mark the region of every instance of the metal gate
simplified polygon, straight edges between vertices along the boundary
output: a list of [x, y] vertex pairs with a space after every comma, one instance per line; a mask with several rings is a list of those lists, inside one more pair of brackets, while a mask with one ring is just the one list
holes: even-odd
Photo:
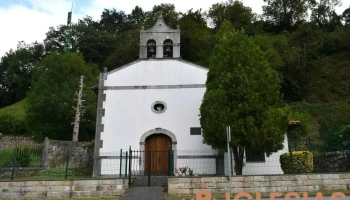
[[174, 155], [173, 150], [161, 151], [157, 151], [147, 150], [149, 151], [141, 150], [133, 150], [129, 149], [129, 185], [138, 186], [162, 186], [167, 185], [169, 175], [170, 176], [174, 176]]

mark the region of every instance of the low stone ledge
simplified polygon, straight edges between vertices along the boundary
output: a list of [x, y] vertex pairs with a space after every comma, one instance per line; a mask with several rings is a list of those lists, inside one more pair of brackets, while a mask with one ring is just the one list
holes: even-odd
[[[235, 176], [231, 178], [231, 188], [232, 193], [245, 192], [255, 193], [258, 192], [305, 192], [325, 190], [334, 190], [332, 191], [350, 189], [350, 173], [330, 173], [328, 174], [305, 174], [287, 175], [241, 176]], [[169, 178], [168, 183], [168, 191], [169, 195], [195, 195], [196, 191], [201, 191], [204, 182], [207, 191], [215, 193], [221, 193], [229, 191], [228, 177], [193, 177], [179, 178], [173, 177], [175, 178]]]
[[115, 197], [123, 195], [123, 194], [128, 187], [128, 180], [124, 179], [112, 179], [110, 180], [73, 180], [51, 181], [8, 181], [0, 182], [0, 199], [30, 198], [75, 198], [92, 197], [90, 198], [99, 197]]

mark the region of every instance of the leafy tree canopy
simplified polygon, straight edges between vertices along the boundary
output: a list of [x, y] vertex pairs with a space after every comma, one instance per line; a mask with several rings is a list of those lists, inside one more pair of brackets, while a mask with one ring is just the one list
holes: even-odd
[[94, 130], [96, 111], [96, 96], [90, 88], [97, 83], [97, 71], [89, 64], [84, 62], [82, 55], [72, 54], [65, 54], [61, 55], [55, 54], [51, 54], [44, 59], [40, 64], [35, 67], [33, 83], [27, 99], [26, 118], [30, 134], [40, 140], [48, 137], [53, 139], [68, 140], [72, 139], [73, 128], [72, 123], [74, 121], [75, 111], [72, 107], [76, 105], [75, 92], [79, 91], [79, 86], [80, 76], [84, 75], [84, 103], [85, 109], [80, 128], [79, 140], [91, 140], [94, 136]]

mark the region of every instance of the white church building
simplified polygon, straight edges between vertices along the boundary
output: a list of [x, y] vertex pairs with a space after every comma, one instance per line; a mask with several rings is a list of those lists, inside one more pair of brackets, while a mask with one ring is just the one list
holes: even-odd
[[[203, 144], [203, 140], [200, 125], [200, 107], [205, 92], [208, 69], [181, 59], [180, 48], [180, 27], [173, 29], [167, 26], [160, 15], [154, 26], [146, 30], [142, 29], [140, 33], [140, 46], [139, 59], [126, 65], [111, 71], [101, 73], [98, 89], [98, 103], [95, 150], [94, 176], [119, 175], [120, 171], [120, 151], [138, 150], [167, 151], [170, 147], [174, 152], [174, 168], [189, 167], [198, 175], [223, 174], [228, 175], [228, 162], [226, 150], [213, 150], [210, 146]], [[283, 149], [267, 157], [264, 151], [253, 159], [246, 155], [243, 171], [244, 175], [257, 174], [283, 174], [279, 161], [279, 155], [288, 151], [287, 137], [286, 136]], [[144, 156], [140, 155], [138, 166], [142, 172], [149, 166], [153, 169], [163, 170], [168, 168], [168, 156], [151, 156], [151, 166], [146, 160]], [[124, 175], [125, 162], [122, 154], [122, 172]]]

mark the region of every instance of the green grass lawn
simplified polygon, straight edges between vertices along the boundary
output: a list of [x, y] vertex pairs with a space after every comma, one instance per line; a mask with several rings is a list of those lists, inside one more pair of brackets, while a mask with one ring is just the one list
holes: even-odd
[[20, 120], [24, 119], [25, 117], [25, 109], [26, 101], [24, 98], [24, 100], [17, 102], [16, 103], [6, 107], [0, 109], [0, 116], [5, 115], [11, 115]]
[[[15, 182], [16, 181], [31, 181], [35, 180], [40, 181], [61, 180], [65, 180], [65, 177], [66, 172], [65, 168], [57, 168], [53, 169], [44, 169], [39, 171], [33, 175], [29, 176], [23, 176], [17, 175], [18, 169], [16, 169], [14, 177]], [[92, 178], [92, 169], [90, 168], [84, 168], [82, 169], [68, 169], [67, 174], [67, 178], [66, 180], [88, 180]], [[8, 176], [0, 178], [1, 181], [10, 181], [10, 177]]]

